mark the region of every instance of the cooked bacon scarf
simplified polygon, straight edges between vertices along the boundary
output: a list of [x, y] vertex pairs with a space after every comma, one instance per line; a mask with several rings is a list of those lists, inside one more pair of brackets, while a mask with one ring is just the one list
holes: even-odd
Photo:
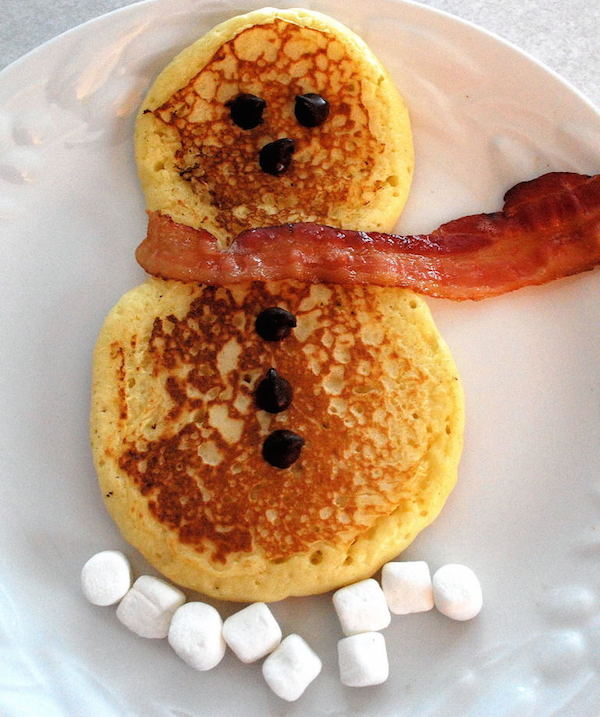
[[430, 234], [409, 236], [338, 229], [311, 223], [289, 224], [248, 230], [240, 233], [228, 250], [219, 250], [214, 235], [178, 223], [158, 212], [149, 212], [148, 236], [137, 249], [136, 259], [148, 273], [164, 278], [215, 284], [228, 284], [254, 280], [294, 279], [316, 283], [363, 284], [405, 287], [426, 295], [456, 300], [488, 298], [529, 285], [541, 284], [590, 269], [600, 262], [600, 175], [590, 176], [564, 172], [554, 172], [515, 186], [505, 194], [503, 210], [493, 213], [468, 216], [444, 224]]

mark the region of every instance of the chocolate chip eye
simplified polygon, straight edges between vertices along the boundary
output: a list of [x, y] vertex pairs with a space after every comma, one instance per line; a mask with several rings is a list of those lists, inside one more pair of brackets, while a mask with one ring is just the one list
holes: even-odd
[[262, 170], [267, 173], [278, 176], [284, 173], [290, 166], [295, 148], [295, 143], [293, 139], [283, 138], [267, 144], [260, 150], [259, 157], [259, 163]]
[[246, 130], [251, 129], [263, 123], [262, 115], [266, 105], [266, 101], [257, 95], [242, 93], [232, 100], [228, 101], [225, 106], [229, 107], [232, 121], [238, 126]]
[[320, 125], [327, 119], [329, 112], [329, 103], [320, 95], [313, 93], [307, 93], [307, 94], [295, 96], [295, 115], [298, 123], [306, 127], [315, 127]]
[[289, 336], [292, 330], [297, 324], [296, 317], [288, 311], [280, 307], [269, 307], [261, 312], [257, 317], [255, 323], [255, 329], [261, 338], [267, 341], [280, 341]]
[[287, 409], [291, 404], [293, 396], [292, 388], [289, 382], [278, 373], [275, 368], [270, 368], [267, 372], [266, 376], [258, 385], [255, 396], [257, 407], [270, 413], [278, 413]]
[[265, 440], [263, 444], [262, 454], [265, 461], [276, 468], [285, 469], [292, 465], [300, 456], [301, 450], [305, 443], [305, 439], [299, 435], [291, 431], [283, 429], [272, 432]]

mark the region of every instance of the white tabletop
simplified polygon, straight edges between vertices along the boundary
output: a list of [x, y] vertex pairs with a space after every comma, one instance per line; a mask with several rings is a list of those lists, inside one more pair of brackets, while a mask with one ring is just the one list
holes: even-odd
[[[493, 32], [516, 45], [550, 67], [573, 85], [596, 105], [600, 107], [600, 54], [598, 50], [598, 37], [600, 30], [600, 2], [594, 0], [559, 0], [505, 0], [496, 3], [489, 0], [424, 0], [424, 4], [453, 14]], [[10, 63], [33, 48], [55, 36], [83, 22], [115, 9], [131, 4], [129, 0], [55, 0], [51, 4], [45, 0], [3, 0], [0, 28], [0, 68]]]

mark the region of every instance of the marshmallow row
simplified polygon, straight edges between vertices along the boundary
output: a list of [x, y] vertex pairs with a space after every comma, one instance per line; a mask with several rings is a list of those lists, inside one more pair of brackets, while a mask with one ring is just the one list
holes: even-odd
[[482, 591], [478, 578], [469, 567], [458, 564], [448, 564], [438, 569], [432, 578], [427, 563], [423, 561], [388, 562], [382, 567], [381, 586], [372, 577], [337, 590], [333, 595], [333, 604], [343, 632], [347, 636], [381, 630], [390, 625], [391, 613], [401, 615], [428, 611], [435, 607], [446, 616], [462, 621], [471, 619], [479, 613], [482, 607]]
[[146, 575], [140, 576], [133, 584], [129, 561], [121, 552], [109, 550], [96, 554], [86, 562], [81, 572], [81, 587], [86, 598], [94, 605], [105, 606], [118, 604], [116, 615], [120, 622], [137, 635], [152, 639], [166, 638], [176, 654], [195, 670], [204, 671], [214, 668], [223, 659], [227, 645], [242, 662], [251, 663], [266, 657], [262, 666], [263, 678], [276, 695], [287, 701], [296, 701], [321, 671], [322, 662], [302, 637], [293, 633], [282, 640], [282, 631], [275, 618], [265, 603], [254, 603], [228, 617], [224, 622], [215, 608], [202, 602], [187, 602], [184, 593], [161, 579]]
[[[96, 554], [84, 564], [81, 574], [81, 587], [86, 598], [94, 605], [107, 606], [118, 602], [117, 617], [128, 629], [145, 638], [167, 638], [175, 653], [190, 666], [199, 671], [210, 670], [222, 661], [227, 645], [243, 663], [251, 663], [266, 657], [261, 668], [264, 679], [275, 694], [287, 701], [296, 701], [322, 670], [322, 662], [303, 638], [295, 634], [282, 638], [281, 628], [265, 603], [254, 603], [228, 617], [224, 622], [215, 608], [202, 602], [187, 602], [184, 593], [161, 579], [145, 575], [140, 577], [131, 585], [131, 569], [127, 558], [121, 552], [109, 550]], [[385, 640], [381, 632], [391, 623], [391, 613], [401, 615], [428, 611], [434, 607], [450, 618], [463, 621], [475, 617], [482, 608], [482, 589], [474, 572], [464, 565], [448, 564], [438, 569], [432, 578], [427, 564], [423, 561], [391, 562], [383, 566], [381, 585], [375, 579], [366, 579], [337, 590], [333, 596], [333, 604], [345, 637], [338, 641], [338, 661], [341, 683], [353, 687], [377, 686], [388, 679], [389, 669]]]
[[337, 590], [333, 596], [333, 604], [345, 637], [338, 642], [338, 662], [341, 682], [346, 686], [359, 687], [378, 685], [387, 679], [389, 671], [385, 640], [379, 631], [385, 629], [391, 622], [391, 614], [403, 615], [429, 611], [435, 606], [441, 613], [453, 619], [462, 621], [471, 619], [479, 613], [482, 607], [482, 592], [480, 584], [474, 572], [464, 565], [448, 564], [438, 569], [432, 579], [428, 564], [424, 561], [389, 562], [382, 567], [381, 587], [375, 579], [367, 579]]

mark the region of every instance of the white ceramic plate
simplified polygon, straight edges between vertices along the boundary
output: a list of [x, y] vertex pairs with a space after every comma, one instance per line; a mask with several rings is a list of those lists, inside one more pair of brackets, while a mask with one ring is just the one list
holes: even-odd
[[[115, 547], [128, 552], [138, 573], [149, 569], [123, 542], [105, 512], [95, 482], [87, 439], [90, 358], [95, 336], [108, 309], [124, 291], [144, 279], [132, 255], [146, 224], [132, 157], [132, 115], [151, 79], [176, 52], [221, 20], [262, 3], [161, 0], [132, 6], [80, 27], [31, 53], [0, 74], [0, 225], [2, 229], [2, 367], [0, 549], [0, 712], [4, 715], [329, 715], [410, 716], [597, 715], [600, 693], [598, 645], [600, 634], [600, 333], [599, 270], [480, 303], [430, 302], [438, 323], [453, 350], [465, 383], [468, 424], [459, 484], [438, 521], [417, 539], [403, 557], [428, 560], [433, 568], [450, 561], [467, 563], [479, 573], [485, 592], [485, 611], [469, 624], [451, 622], [435, 612], [395, 619], [386, 634], [391, 666], [390, 678], [384, 686], [359, 690], [341, 687], [337, 677], [336, 642], [340, 635], [328, 596], [283, 601], [272, 606], [286, 633], [299, 631], [323, 658], [324, 671], [299, 702], [288, 706], [270, 693], [257, 666], [243, 666], [230, 655], [211, 673], [196, 673], [177, 659], [165, 641], [143, 641], [119, 626], [112, 608], [92, 608], [79, 594], [79, 570], [86, 559], [98, 550]], [[516, 182], [550, 170], [600, 171], [600, 116], [584, 99], [550, 72], [496, 38], [447, 15], [406, 2], [325, 0], [310, 5], [344, 20], [367, 40], [390, 70], [411, 108], [416, 141], [417, 169], [412, 195], [398, 229], [425, 231], [452, 217], [499, 207], [503, 192]], [[235, 606], [220, 604], [223, 616]]]

